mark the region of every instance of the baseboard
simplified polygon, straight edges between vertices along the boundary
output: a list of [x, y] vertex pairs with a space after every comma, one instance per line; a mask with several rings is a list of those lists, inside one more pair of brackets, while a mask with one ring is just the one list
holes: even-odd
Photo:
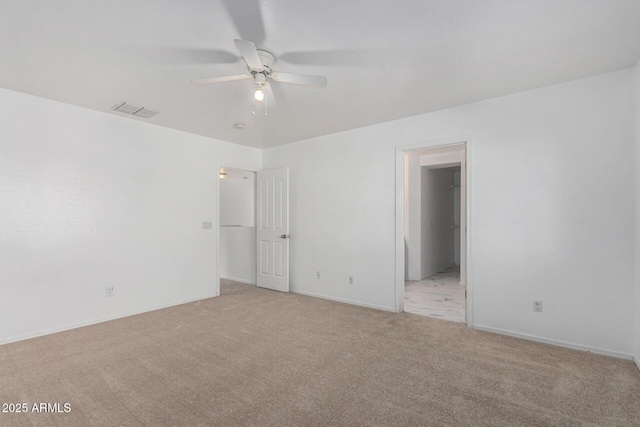
[[635, 364], [638, 369], [639, 371], [640, 369], [640, 359], [638, 357], [634, 356], [633, 355], [633, 360]]
[[533, 335], [525, 334], [512, 331], [478, 325], [474, 325], [473, 328], [479, 330], [520, 338], [532, 341], [554, 345], [562, 347], [604, 355], [629, 360], [633, 359], [633, 355], [625, 353], [609, 350], [594, 347], [586, 346], [580, 344], [545, 338]]
[[231, 280], [237, 282], [253, 285], [255, 285], [255, 281], [250, 281], [248, 280], [231, 277], [228, 277], [220, 276], [221, 279]]
[[189, 303], [215, 297], [217, 295], [212, 294], [201, 297], [157, 306], [153, 306], [146, 308], [112, 316], [108, 316], [103, 318], [94, 319], [89, 321], [76, 323], [63, 327], [44, 330], [36, 333], [11, 337], [5, 340], [0, 340], [0, 345], [12, 343], [48, 335], [88, 326], [109, 321], [154, 311]]
[[347, 299], [334, 297], [310, 292], [293, 289], [290, 289], [290, 292], [303, 295], [329, 300], [359, 306], [381, 310], [386, 311], [395, 312], [395, 308], [382, 306], [355, 301]]

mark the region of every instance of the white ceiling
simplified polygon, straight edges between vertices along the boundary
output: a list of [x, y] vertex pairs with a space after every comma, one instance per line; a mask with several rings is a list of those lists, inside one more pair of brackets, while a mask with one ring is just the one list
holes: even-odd
[[[262, 148], [405, 117], [583, 77], [633, 67], [640, 57], [640, 0], [338, 0], [316, 1], [290, 0], [123, 0], [115, 1], [59, 0], [54, 1], [4, 0], [0, 3], [0, 87], [28, 93], [117, 115], [110, 108], [123, 100], [163, 112], [150, 119], [131, 118], [222, 140]], [[276, 56], [275, 71], [325, 75], [329, 83], [325, 89], [273, 83], [277, 104], [265, 115], [253, 99], [250, 79], [209, 86], [191, 86], [191, 79], [241, 74], [247, 71], [234, 46], [234, 38], [248, 39]], [[246, 124], [244, 131], [233, 128], [236, 121]]]

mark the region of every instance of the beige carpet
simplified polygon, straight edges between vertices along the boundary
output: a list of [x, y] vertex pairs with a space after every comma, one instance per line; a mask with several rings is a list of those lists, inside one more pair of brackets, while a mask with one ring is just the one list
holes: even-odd
[[[640, 374], [632, 362], [471, 330], [460, 324], [409, 314], [395, 314], [307, 297], [264, 290], [247, 285], [223, 283], [223, 296], [12, 344], [0, 346], [0, 403], [28, 403], [28, 413], [15, 414], [0, 413], [0, 425], [125, 426], [354, 426], [358, 425], [437, 426], [456, 425], [479, 426], [512, 426], [565, 425], [636, 426], [640, 425]], [[69, 413], [31, 413], [33, 403], [70, 404]]]

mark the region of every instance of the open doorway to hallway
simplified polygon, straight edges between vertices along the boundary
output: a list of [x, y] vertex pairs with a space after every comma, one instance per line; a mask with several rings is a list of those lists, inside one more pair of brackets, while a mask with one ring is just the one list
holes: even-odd
[[462, 323], [466, 321], [465, 245], [464, 234], [466, 228], [465, 201], [462, 196], [466, 193], [464, 145], [451, 146], [411, 151], [404, 154], [404, 175], [403, 222], [405, 245], [405, 274], [403, 311]]
[[254, 285], [256, 281], [256, 241], [255, 218], [255, 194], [256, 172], [238, 169], [223, 166], [219, 168], [219, 228], [218, 261], [220, 282], [224, 280]]

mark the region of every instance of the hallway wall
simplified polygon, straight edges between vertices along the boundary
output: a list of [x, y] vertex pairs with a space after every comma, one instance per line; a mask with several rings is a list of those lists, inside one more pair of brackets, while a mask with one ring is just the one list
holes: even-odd
[[454, 230], [450, 228], [454, 221], [454, 202], [452, 185], [453, 179], [453, 168], [432, 169], [422, 166], [421, 171], [421, 269], [422, 278], [426, 278], [447, 268], [454, 264]]
[[460, 189], [461, 181], [461, 173], [458, 171], [453, 174], [454, 194], [454, 225], [458, 225], [454, 230], [454, 264], [460, 267], [461, 257], [461, 247], [460, 243], [461, 223], [461, 187]]
[[423, 278], [422, 271], [422, 249], [421, 192], [421, 173], [420, 158], [415, 156], [406, 156], [405, 163], [407, 168], [405, 180], [405, 195], [404, 200], [405, 208], [404, 212], [405, 216], [405, 224], [404, 229], [406, 242], [407, 270], [407, 280], [419, 280]]
[[256, 228], [247, 226], [239, 227], [222, 226], [220, 229], [220, 277], [244, 283], [256, 284]]

